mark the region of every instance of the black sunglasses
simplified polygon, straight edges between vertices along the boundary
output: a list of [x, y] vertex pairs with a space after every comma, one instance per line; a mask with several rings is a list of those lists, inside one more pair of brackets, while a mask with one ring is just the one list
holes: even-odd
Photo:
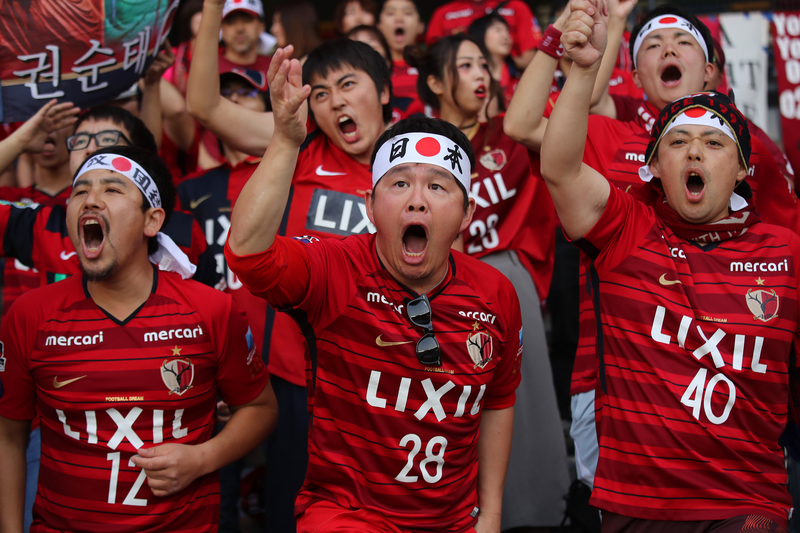
[[433, 331], [432, 320], [432, 308], [426, 294], [423, 294], [407, 302], [406, 306], [406, 312], [411, 323], [415, 326], [421, 328], [425, 331], [424, 335], [419, 339], [416, 345], [416, 354], [420, 363], [426, 366], [442, 366], [442, 360], [441, 349]]

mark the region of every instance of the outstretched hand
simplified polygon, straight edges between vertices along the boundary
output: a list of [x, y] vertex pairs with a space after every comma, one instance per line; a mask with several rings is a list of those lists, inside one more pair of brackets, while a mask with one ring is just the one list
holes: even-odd
[[166, 70], [174, 64], [175, 60], [175, 56], [168, 40], [164, 40], [164, 44], [155, 59], [148, 68], [143, 78], [145, 85], [151, 85], [158, 84]]
[[311, 92], [311, 86], [302, 84], [302, 68], [300, 62], [296, 59], [290, 59], [293, 49], [291, 44], [284, 48], [278, 48], [273, 57], [268, 70], [268, 79], [270, 90], [270, 96], [275, 124], [275, 136], [282, 135], [299, 146], [305, 139], [307, 132], [306, 126], [308, 110], [306, 101]]
[[619, 20], [625, 20], [637, 4], [638, 0], [607, 0], [608, 4], [609, 18], [615, 18]]
[[575, 65], [582, 68], [588, 68], [601, 62], [607, 43], [608, 7], [605, 0], [570, 0], [570, 15], [561, 39], [567, 57], [572, 60]]
[[53, 99], [47, 103], [12, 134], [16, 140], [21, 151], [36, 153], [40, 153], [44, 148], [48, 135], [60, 129], [73, 125], [77, 120], [80, 109], [71, 102], [57, 103], [57, 100]]

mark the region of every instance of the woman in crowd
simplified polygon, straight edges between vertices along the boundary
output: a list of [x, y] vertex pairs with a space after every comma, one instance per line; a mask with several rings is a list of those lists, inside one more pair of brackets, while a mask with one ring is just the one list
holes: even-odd
[[338, 34], [343, 36], [347, 36], [351, 30], [359, 26], [374, 26], [376, 22], [378, 13], [378, 7], [373, 0], [340, 0], [337, 4], [334, 10], [334, 26]]
[[504, 134], [500, 115], [480, 124], [478, 118], [492, 87], [498, 83], [490, 75], [485, 47], [466, 35], [458, 34], [439, 39], [425, 54], [408, 57], [419, 72], [417, 87], [421, 100], [436, 110], [442, 119], [455, 125], [470, 139], [478, 161], [473, 175], [471, 192], [477, 204], [473, 221], [463, 236], [463, 250], [494, 266], [509, 278], [515, 286], [521, 304], [525, 338], [522, 374], [524, 378], [517, 392], [511, 462], [514, 466], [507, 474], [503, 500], [503, 530], [518, 527], [547, 527], [559, 524], [563, 516], [564, 504], [562, 497], [569, 485], [565, 444], [554, 391], [539, 300], [547, 293], [552, 272], [555, 215], [553, 205], [541, 179], [532, 174], [528, 151]]
[[277, 47], [282, 48], [292, 43], [294, 49], [292, 59], [299, 59], [303, 62], [308, 53], [322, 43], [317, 27], [318, 19], [316, 11], [312, 3], [307, 1], [287, 3], [276, 9], [272, 21], [270, 32], [277, 40]]

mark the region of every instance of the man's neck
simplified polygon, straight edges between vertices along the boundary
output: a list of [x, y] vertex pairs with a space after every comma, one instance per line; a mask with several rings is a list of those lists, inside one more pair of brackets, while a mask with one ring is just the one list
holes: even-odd
[[237, 65], [248, 66], [253, 65], [257, 61], [258, 55], [257, 49], [255, 46], [249, 51], [243, 54], [240, 54], [226, 47], [224, 54], [225, 59]]
[[70, 187], [71, 183], [69, 169], [69, 162], [56, 167], [45, 167], [38, 165], [34, 165], [34, 181], [38, 190], [52, 196], [54, 196], [65, 189]]
[[152, 289], [154, 276], [154, 267], [146, 257], [129, 262], [128, 267], [120, 267], [112, 277], [103, 281], [87, 281], [87, 289], [93, 301], [101, 308], [118, 320], [125, 320], [148, 299]]

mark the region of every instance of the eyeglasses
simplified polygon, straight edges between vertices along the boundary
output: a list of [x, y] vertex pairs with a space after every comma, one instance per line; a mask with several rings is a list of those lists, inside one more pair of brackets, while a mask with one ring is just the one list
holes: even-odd
[[416, 354], [420, 363], [426, 366], [442, 366], [442, 360], [441, 349], [439, 343], [435, 337], [432, 324], [432, 308], [426, 294], [422, 294], [407, 303], [405, 307], [410, 322], [415, 326], [421, 328], [425, 331], [424, 335], [418, 341], [416, 345]]
[[76, 151], [86, 149], [89, 144], [91, 139], [94, 139], [98, 148], [102, 148], [116, 146], [121, 138], [129, 145], [133, 144], [120, 130], [107, 130], [96, 133], [80, 133], [67, 137], [66, 141], [67, 147], [69, 151]]
[[220, 93], [224, 98], [230, 98], [234, 93], [241, 97], [255, 98], [259, 93], [258, 89], [251, 88], [247, 88], [243, 87], [235, 90], [231, 89], [222, 89]]

